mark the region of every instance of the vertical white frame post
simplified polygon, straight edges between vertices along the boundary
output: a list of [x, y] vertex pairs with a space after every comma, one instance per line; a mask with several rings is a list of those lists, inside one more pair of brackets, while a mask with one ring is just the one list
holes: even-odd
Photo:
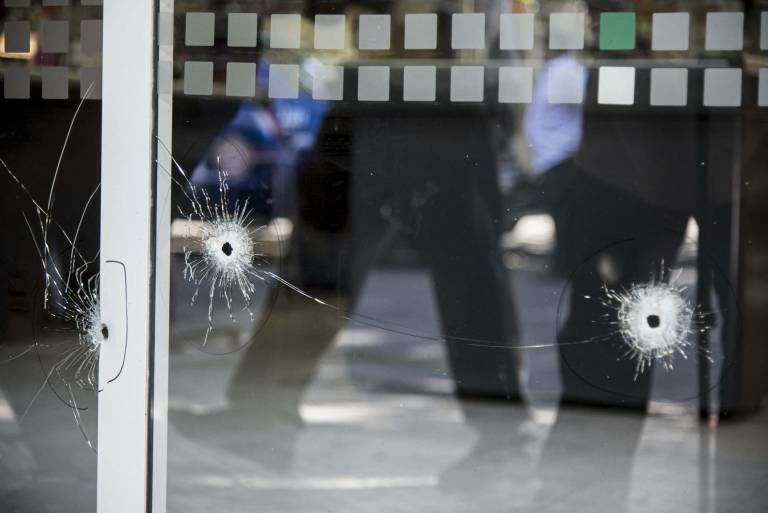
[[174, 0], [159, 0], [157, 13], [156, 124], [157, 141], [154, 141], [156, 154], [155, 191], [156, 203], [155, 236], [155, 332], [151, 379], [152, 393], [151, 409], [152, 415], [151, 434], [151, 489], [149, 495], [151, 513], [166, 513], [167, 473], [167, 437], [170, 311], [170, 257], [171, 198], [173, 164], [169, 150], [172, 146], [173, 67], [174, 29]]
[[[167, 387], [167, 361], [156, 369], [157, 351], [167, 355], [167, 301], [164, 319], [156, 307], [157, 286], [167, 282], [167, 266], [160, 269], [166, 276], [156, 275], [159, 215], [156, 210], [155, 144], [156, 114], [155, 73], [156, 67], [155, 0], [105, 0], [103, 11], [102, 131], [100, 295], [102, 319], [109, 329], [109, 337], [102, 345], [100, 361], [100, 385], [98, 421], [98, 454], [97, 509], [98, 513], [160, 513], [164, 512], [165, 422], [156, 425], [154, 413], [157, 384]], [[162, 505], [155, 502], [154, 467], [162, 468]], [[159, 437], [162, 442], [160, 450], [153, 443]], [[165, 408], [163, 397], [159, 406]]]

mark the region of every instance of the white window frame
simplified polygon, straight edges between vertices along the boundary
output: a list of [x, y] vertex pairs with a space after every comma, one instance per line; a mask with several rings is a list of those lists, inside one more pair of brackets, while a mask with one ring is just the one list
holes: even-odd
[[[101, 315], [110, 330], [110, 340], [127, 340], [127, 345], [103, 343], [100, 357], [100, 376], [114, 376], [113, 369], [122, 367], [118, 380], [100, 383], [98, 429], [97, 512], [102, 513], [165, 513], [167, 453], [167, 416], [170, 226], [170, 176], [157, 168], [169, 170], [170, 156], [158, 150], [158, 137], [170, 148], [170, 93], [157, 95], [160, 74], [171, 69], [156, 65], [157, 60], [172, 59], [172, 36], [162, 30], [160, 43], [170, 43], [170, 47], [156, 44], [157, 11], [172, 13], [173, 0], [105, 0], [103, 10], [101, 197]], [[128, 291], [124, 291], [122, 267], [108, 264], [111, 259], [125, 264]]]

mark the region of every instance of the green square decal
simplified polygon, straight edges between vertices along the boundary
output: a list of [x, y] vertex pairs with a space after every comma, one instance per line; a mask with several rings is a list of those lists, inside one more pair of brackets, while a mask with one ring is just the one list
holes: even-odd
[[630, 50], [635, 48], [636, 15], [632, 12], [614, 12], [610, 13], [602, 13], [600, 19], [600, 39], [599, 46], [601, 50]]

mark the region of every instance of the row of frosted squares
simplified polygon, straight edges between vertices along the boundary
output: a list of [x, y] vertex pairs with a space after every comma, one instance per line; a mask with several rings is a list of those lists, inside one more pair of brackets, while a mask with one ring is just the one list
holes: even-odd
[[[743, 49], [744, 27], [744, 12], [711, 12], [706, 14], [705, 39], [705, 50], [710, 51], [737, 51]], [[690, 31], [690, 14], [682, 12], [672, 13], [654, 13], [652, 19], [652, 40], [651, 48], [655, 51], [685, 51], [689, 49]], [[761, 20], [762, 30], [761, 40], [768, 38], [768, 13], [761, 13]]]
[[[561, 66], [550, 69], [545, 77], [546, 99], [549, 103], [566, 104], [583, 104], [586, 81], [586, 70], [575, 62], [573, 66]], [[737, 68], [709, 68], [704, 71], [704, 105], [712, 107], [737, 107], [741, 105], [742, 70]], [[685, 106], [688, 102], [688, 70], [684, 68], [652, 68], [651, 74], [650, 106]], [[598, 103], [606, 105], [633, 105], [635, 101], [635, 67], [603, 66], [598, 69]], [[503, 103], [532, 103], [534, 94], [534, 71], [532, 67], [520, 66], [501, 66], [498, 71], [498, 102]], [[455, 102], [484, 102], [485, 70], [484, 66], [451, 66], [450, 81], [450, 101]], [[436, 66], [412, 65], [403, 67], [403, 101], [436, 101]], [[358, 70], [357, 99], [361, 101], [390, 101], [390, 68], [386, 66], [360, 66]], [[335, 65], [318, 65], [313, 70], [312, 97], [317, 100], [339, 101], [343, 99], [344, 67]], [[299, 64], [272, 64], [269, 69], [268, 96], [274, 99], [294, 99], [299, 97]], [[227, 63], [225, 92], [227, 96], [252, 97], [256, 92], [256, 63]], [[213, 62], [190, 61], [185, 64], [184, 92], [193, 95], [211, 95], [213, 90]], [[758, 106], [768, 106], [768, 73], [762, 68], [759, 74]]]
[[[78, 0], [80, 1], [72, 0], [42, 0], [42, 6], [66, 6], [77, 3], [84, 6], [99, 6], [103, 4], [103, 0]], [[5, 7], [31, 7], [31, 0], [4, 0]]]
[[[40, 20], [40, 51], [44, 53], [68, 53], [70, 46], [69, 30], [70, 26], [69, 20]], [[30, 53], [30, 37], [31, 29], [30, 22], [26, 20], [12, 20], [4, 22], [3, 33], [4, 46], [3, 51], [7, 53]], [[80, 31], [80, 49], [85, 54], [97, 54], [101, 52], [102, 46], [102, 20], [91, 19], [81, 20]]]
[[[455, 49], [485, 49], [485, 13], [459, 13], [452, 15], [451, 47]], [[533, 49], [534, 15], [527, 13], [515, 14], [502, 14], [500, 20], [500, 45], [502, 49]], [[438, 18], [436, 14], [405, 14], [405, 27], [404, 48], [416, 50], [436, 50]], [[386, 50], [391, 48], [391, 16], [382, 14], [359, 15], [358, 48], [364, 50]], [[340, 50], [347, 47], [346, 15], [315, 15], [313, 48], [325, 50]], [[301, 16], [297, 14], [271, 14], [270, 19], [270, 47], [281, 49], [299, 49], [301, 44]], [[228, 18], [228, 46], [241, 47], [255, 47], [257, 43], [257, 14], [247, 13], [229, 13]], [[186, 46], [214, 46], [215, 13], [187, 13], [185, 40]]]
[[[705, 49], [711, 51], [733, 51], [743, 49], [744, 12], [709, 12], [706, 17]], [[663, 12], [652, 15], [652, 49], [656, 51], [685, 51], [689, 49], [690, 33], [690, 14], [685, 12]], [[585, 32], [585, 14], [578, 12], [562, 12], [549, 14], [549, 48], [556, 50], [584, 50]], [[601, 13], [599, 47], [604, 50], [629, 50], [635, 48], [636, 21], [634, 12]], [[502, 50], [531, 50], [534, 45], [534, 13], [506, 13], [499, 16], [499, 45]], [[451, 49], [485, 49], [485, 13], [457, 13], [452, 15]], [[437, 14], [405, 14], [404, 48], [428, 50], [437, 48]], [[391, 45], [391, 16], [382, 14], [359, 15], [358, 48], [365, 50], [388, 50]], [[346, 15], [315, 15], [314, 49], [339, 50], [347, 47]], [[301, 16], [297, 14], [271, 14], [270, 19], [270, 47], [284, 49], [299, 49], [301, 44]], [[229, 13], [227, 43], [232, 47], [255, 47], [257, 43], [258, 14], [253, 13]], [[189, 46], [214, 46], [215, 14], [211, 12], [191, 12], [186, 14], [185, 44]], [[760, 49], [768, 49], [768, 11], [761, 14]]]
[[[69, 93], [69, 68], [65, 66], [46, 66], [41, 69], [42, 99], [68, 99]], [[30, 99], [30, 72], [28, 68], [21, 66], [9, 66], [4, 71], [4, 89], [3, 93], [5, 99]], [[96, 66], [80, 67], [79, 74], [80, 98], [95, 99], [101, 99], [101, 68]]]
[[[706, 68], [704, 72], [704, 86], [703, 105], [710, 107], [740, 107], [742, 102], [742, 70], [738, 68]], [[684, 68], [652, 68], [651, 73], [650, 106], [687, 106], [688, 78], [688, 70]], [[599, 68], [598, 87], [598, 103], [605, 105], [633, 105], [635, 101], [635, 67], [604, 66]], [[759, 90], [758, 105], [765, 106], [763, 102], [767, 85], [763, 69], [759, 77]]]

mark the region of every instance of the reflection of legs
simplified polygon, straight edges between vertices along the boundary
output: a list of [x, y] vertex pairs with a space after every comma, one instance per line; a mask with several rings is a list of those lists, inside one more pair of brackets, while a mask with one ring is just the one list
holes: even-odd
[[672, 265], [684, 231], [687, 215], [644, 204], [616, 190], [612, 190], [584, 176], [578, 185], [577, 206], [579, 214], [571, 220], [574, 237], [570, 243], [579, 245], [569, 253], [579, 256], [574, 262], [570, 282], [570, 310], [558, 338], [564, 343], [597, 339], [594, 343], [582, 345], [560, 345], [564, 401], [636, 407], [643, 408], [650, 392], [650, 371], [635, 377], [635, 362], [626, 357], [626, 347], [620, 335], [615, 332], [615, 311], [605, 306], [600, 299], [604, 297], [603, 282], [615, 290], [627, 289], [634, 284], [648, 281], [652, 276], [659, 280], [662, 266]]
[[597, 513], [621, 513], [625, 511], [630, 488], [630, 477], [645, 418], [641, 415], [583, 409], [574, 410], [565, 408], [559, 411], [557, 421], [550, 433], [541, 457], [537, 474], [542, 486], [530, 511], [587, 511]]
[[[354, 235], [351, 239], [351, 259], [344, 250], [349, 236], [343, 223], [335, 223], [332, 230], [310, 229], [313, 239], [323, 238], [322, 244], [315, 244], [312, 248], [330, 245], [340, 249], [337, 263], [320, 260], [310, 249], [300, 265], [306, 266], [294, 274], [302, 276], [326, 276], [336, 273], [339, 295], [332, 294], [337, 289], [305, 287], [300, 280], [284, 276], [314, 297], [338, 307], [338, 310], [321, 305], [281, 287], [279, 298], [262, 330], [255, 335], [253, 344], [247, 350], [231, 382], [229, 391], [230, 399], [241, 407], [263, 405], [287, 416], [296, 416], [303, 393], [314, 377], [318, 362], [346, 321], [343, 316], [353, 309], [381, 236], [383, 226], [372, 213], [378, 210], [367, 208], [371, 199], [366, 183], [362, 185], [352, 176], [353, 197], [334, 198], [336, 202], [350, 201], [350, 205], [332, 205], [333, 212], [354, 208], [352, 218], [346, 220]], [[319, 203], [314, 210], [307, 207], [306, 216], [317, 216], [313, 223], [325, 221]], [[338, 265], [338, 273], [316, 268], [305, 268], [313, 265]], [[317, 190], [305, 191], [304, 195], [319, 195]], [[308, 188], [322, 182], [308, 180]], [[321, 154], [315, 160], [323, 161]], [[299, 227], [298, 237], [303, 236]]]
[[[235, 454], [240, 458], [251, 459], [274, 469], [282, 469], [291, 464], [296, 442], [302, 428], [299, 406], [307, 388], [315, 376], [317, 365], [343, 321], [338, 313], [281, 288], [272, 311], [258, 332], [253, 335], [251, 343], [239, 356], [239, 361], [226, 391], [230, 403], [227, 412], [216, 410], [205, 413], [171, 410], [169, 421], [184, 435], [198, 439], [205, 445], [211, 445]], [[217, 370], [206, 367], [200, 378], [202, 384], [212, 380], [206, 374]], [[335, 303], [337, 299], [321, 292], [310, 291], [328, 302]]]
[[[454, 204], [452, 210], [462, 215], [463, 219], [446, 218], [441, 216], [439, 221], [449, 228], [436, 227], [432, 232], [433, 238], [423, 241], [434, 280], [437, 301], [444, 333], [448, 340], [447, 345], [448, 357], [458, 393], [513, 397], [518, 395], [516, 360], [514, 350], [502, 346], [516, 346], [517, 336], [516, 314], [509, 284], [509, 275], [503, 265], [500, 252], [497, 247], [490, 215], [484, 211], [480, 200], [464, 207]], [[502, 347], [491, 348], [479, 347], [453, 337], [460, 337], [478, 340], [478, 345], [493, 345]]]
[[[298, 405], [305, 390], [314, 376], [318, 362], [344, 322], [339, 313], [282, 289], [271, 314], [260, 332], [255, 335], [253, 342], [240, 362], [228, 391], [230, 399], [238, 408], [259, 408], [267, 415], [281, 414], [288, 417], [296, 417]], [[338, 303], [338, 298], [318, 295], [322, 299], [332, 303]]]
[[[518, 395], [515, 351], [505, 347], [517, 345], [517, 325], [509, 275], [503, 264], [499, 243], [500, 196], [496, 174], [496, 166], [487, 119], [482, 115], [468, 112], [436, 119], [419, 119], [417, 123], [405, 121], [399, 126], [397, 173], [402, 179], [399, 186], [413, 221], [409, 225], [432, 273], [443, 332], [447, 339], [448, 358], [458, 393], [513, 397]], [[457, 339], [477, 339], [477, 344]], [[496, 348], [476, 347], [480, 345], [502, 346]]]
[[569, 267], [572, 258], [567, 252], [574, 249], [569, 242], [573, 236], [570, 226], [570, 220], [579, 213], [571, 210], [573, 206], [569, 200], [574, 188], [577, 175], [576, 165], [572, 159], [567, 159], [547, 171], [541, 178], [540, 185], [538, 191], [542, 198], [542, 206], [551, 216], [555, 225], [555, 248], [553, 262], [554, 271], [561, 275], [568, 275]]
[[[733, 211], [731, 205], [723, 205], [712, 208], [709, 213], [710, 218], [708, 243], [711, 253], [703, 260], [710, 268], [699, 271], [709, 273], [712, 286], [717, 295], [717, 305], [710, 304], [703, 306], [705, 313], [719, 312], [722, 325], [720, 326], [721, 340], [713, 340], [710, 335], [709, 345], [713, 353], [721, 352], [724, 358], [720, 376], [710, 375], [710, 387], [720, 386], [719, 409], [724, 414], [750, 413], [757, 408], [761, 399], [760, 388], [751, 383], [759, 381], [763, 371], [759, 367], [744, 364], [750, 359], [748, 348], [743, 347], [744, 337], [739, 333], [740, 327], [736, 293], [732, 281], [732, 219]], [[702, 392], [702, 400], [700, 406], [702, 412], [708, 411], [709, 406], [707, 402], [712, 394]]]
[[[632, 264], [619, 257], [624, 241], [634, 238], [632, 217], [623, 204], [610, 202], [613, 195], [600, 184], [583, 175], [575, 186], [573, 210], [579, 213], [570, 220], [569, 248], [564, 249], [575, 258], [570, 264], [570, 305], [565, 322], [558, 335], [561, 358], [560, 366], [563, 391], [563, 401], [570, 402], [610, 404], [643, 407], [649, 391], [650, 381], [648, 373], [634, 381], [635, 365], [623, 357], [624, 352], [620, 335], [616, 334], [596, 342], [583, 345], [566, 345], [575, 342], [605, 337], [616, 328], [609, 323], [614, 313], [599, 300], [604, 296], [603, 283], [609, 282], [612, 287], [628, 286], [631, 282], [625, 267]], [[631, 404], [627, 404], [625, 392], [632, 396]], [[654, 268], [646, 263], [649, 272]]]
[[[433, 277], [435, 294], [451, 372], [466, 424], [477, 435], [477, 442], [468, 456], [441, 474], [441, 488], [451, 493], [457, 493], [472, 503], [473, 509], [480, 506], [472, 500], [476, 493], [481, 503], [494, 500], [487, 495], [509, 497], [505, 485], [515, 483], [515, 498], [525, 495], [518, 490], [527, 472], [526, 437], [519, 432], [520, 422], [526, 418], [525, 410], [518, 406], [476, 400], [476, 395], [510, 400], [519, 398], [517, 358], [518, 333], [517, 316], [510, 284], [510, 275], [504, 265], [499, 244], [498, 213], [499, 194], [495, 173], [496, 169], [486, 124], [482, 117], [467, 116], [438, 120], [430, 131], [434, 146], [428, 151], [415, 147], [406, 161], [410, 174], [422, 177], [432, 195], [420, 195], [425, 201], [410, 201], [421, 224], [416, 230], [415, 237]], [[420, 145], [420, 138], [414, 134], [411, 140]], [[457, 137], [463, 142], [459, 145], [454, 144]], [[500, 480], [499, 471], [507, 476]]]

